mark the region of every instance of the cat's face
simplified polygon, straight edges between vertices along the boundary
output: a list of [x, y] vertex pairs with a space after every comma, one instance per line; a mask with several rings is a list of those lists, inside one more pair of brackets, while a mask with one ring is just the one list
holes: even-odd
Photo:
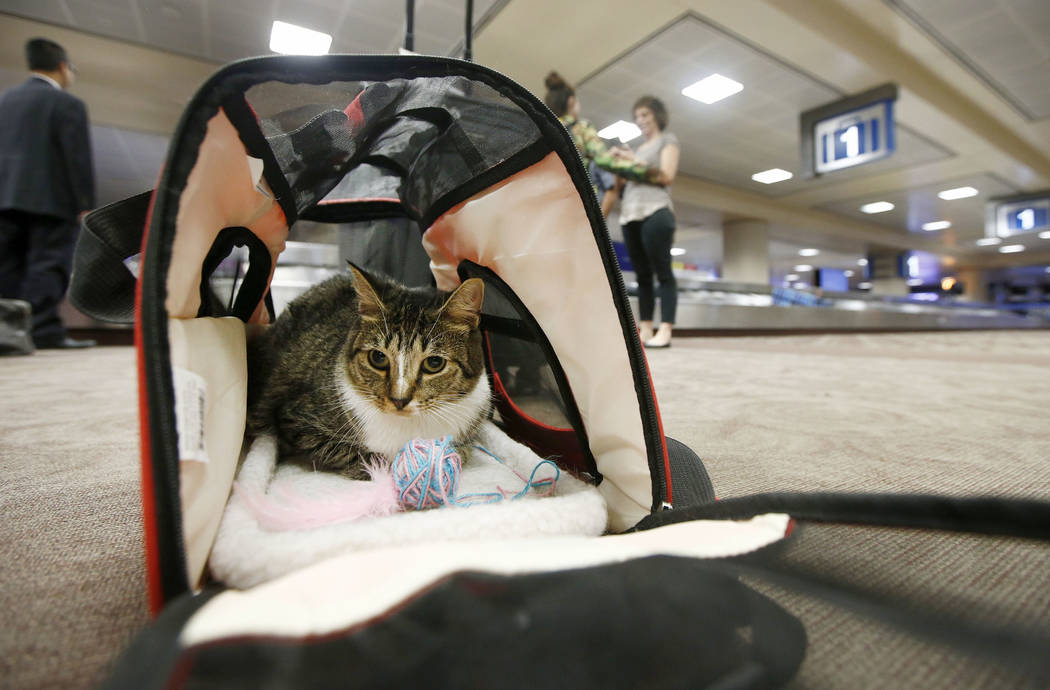
[[478, 323], [483, 295], [483, 283], [478, 279], [467, 280], [445, 300], [435, 293], [374, 287], [363, 274], [354, 270], [361, 319], [356, 332], [346, 344], [343, 363], [347, 380], [362, 402], [385, 416], [446, 418], [452, 427], [464, 413], [462, 403], [475, 392], [480, 377], [484, 375], [481, 339]]

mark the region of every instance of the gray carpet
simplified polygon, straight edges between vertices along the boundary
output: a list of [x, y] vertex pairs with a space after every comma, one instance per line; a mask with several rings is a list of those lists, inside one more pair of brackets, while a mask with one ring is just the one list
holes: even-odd
[[[1050, 498], [1050, 332], [964, 333], [677, 339], [670, 350], [648, 353], [666, 432], [695, 449], [703, 458], [720, 498], [782, 490], [909, 491], [970, 495], [984, 493]], [[42, 352], [30, 357], [0, 358], [0, 508], [4, 517], [0, 534], [0, 686], [16, 688], [91, 687], [97, 684], [128, 640], [147, 623], [142, 561], [134, 352], [129, 348], [99, 348], [82, 352]], [[852, 577], [876, 592], [909, 593], [937, 611], [964, 611], [979, 619], [1045, 625], [1050, 619], [1050, 549], [1029, 542], [872, 528], [806, 525], [788, 557], [828, 573]], [[1025, 679], [801, 596], [760, 585], [805, 621], [811, 643], [795, 688], [966, 687], [1024, 686]]]
[[137, 386], [132, 347], [76, 351], [41, 351], [31, 356], [0, 358], [0, 571], [0, 686], [12, 688], [78, 688], [95, 686], [116, 655], [147, 621], [138, 466]]

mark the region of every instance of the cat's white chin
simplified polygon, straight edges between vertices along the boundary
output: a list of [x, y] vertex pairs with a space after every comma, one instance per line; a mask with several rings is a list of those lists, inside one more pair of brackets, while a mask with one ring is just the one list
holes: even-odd
[[407, 443], [420, 439], [438, 439], [450, 435], [457, 438], [477, 422], [478, 418], [488, 407], [491, 397], [491, 392], [487, 375], [482, 374], [471, 392], [461, 400], [443, 409], [438, 415], [419, 408], [414, 400], [403, 411], [383, 411], [353, 388], [343, 375], [336, 373], [336, 379], [341, 399], [361, 423], [361, 435], [369, 451], [381, 454], [392, 460]]

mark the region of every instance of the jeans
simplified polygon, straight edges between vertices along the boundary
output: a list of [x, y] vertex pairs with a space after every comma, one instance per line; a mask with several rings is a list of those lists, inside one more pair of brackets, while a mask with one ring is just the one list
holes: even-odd
[[675, 218], [670, 208], [662, 208], [643, 220], [626, 223], [622, 228], [627, 252], [637, 277], [640, 321], [652, 321], [655, 304], [653, 281], [654, 273], [659, 282], [659, 296], [661, 308], [661, 322], [674, 324], [677, 304], [677, 285], [671, 266], [671, 250], [675, 227]]

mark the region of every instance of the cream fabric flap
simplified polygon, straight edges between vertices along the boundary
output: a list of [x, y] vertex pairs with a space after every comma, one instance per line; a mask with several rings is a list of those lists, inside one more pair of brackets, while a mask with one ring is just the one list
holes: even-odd
[[[191, 319], [197, 315], [200, 304], [199, 288], [203, 261], [220, 231], [227, 227], [247, 227], [264, 242], [272, 255], [271, 276], [278, 256], [283, 250], [288, 233], [287, 223], [281, 208], [273, 199], [264, 180], [260, 180], [261, 164], [249, 156], [236, 130], [221, 109], [208, 123], [206, 135], [199, 149], [198, 157], [181, 195], [167, 283], [166, 309], [170, 317]], [[263, 322], [268, 317], [260, 301], [251, 322]]]
[[690, 521], [643, 532], [601, 537], [557, 537], [537, 539], [500, 539], [458, 543], [440, 542], [410, 547], [369, 550], [333, 558], [246, 591], [230, 590], [214, 597], [189, 620], [179, 640], [183, 647], [239, 636], [281, 636], [298, 637], [326, 635], [382, 615], [441, 579], [457, 572], [476, 571], [506, 575], [556, 571], [614, 563], [654, 555], [712, 558], [747, 553], [783, 538], [791, 518], [782, 514], [767, 514], [745, 521]]
[[551, 154], [538, 163], [479, 194], [443, 215], [424, 235], [424, 244], [440, 289], [451, 290], [459, 283], [457, 268], [463, 258], [496, 271], [537, 319], [558, 357], [574, 393], [598, 467], [605, 479], [599, 486], [610, 510], [610, 529], [623, 532], [648, 514], [652, 501], [652, 485], [637, 394], [630, 374], [631, 365], [606, 272], [596, 249], [591, 225], [570, 177], [557, 155]]
[[245, 324], [236, 318], [168, 319], [168, 333], [176, 401], [176, 428], [179, 438], [182, 526], [189, 585], [196, 587], [201, 577], [224, 511], [241, 451], [245, 429], [247, 380]]

